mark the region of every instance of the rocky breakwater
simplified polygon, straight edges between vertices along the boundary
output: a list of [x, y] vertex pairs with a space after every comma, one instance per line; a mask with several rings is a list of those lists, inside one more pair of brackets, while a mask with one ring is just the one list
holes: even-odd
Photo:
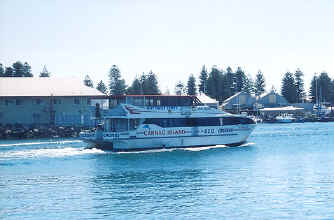
[[9, 125], [11, 124], [3, 125], [0, 124], [0, 139], [26, 139], [49, 138], [58, 138], [73, 137], [77, 137], [80, 131], [84, 129], [86, 129], [82, 127], [66, 126], [47, 126], [43, 125], [29, 126], [24, 126], [19, 124]]

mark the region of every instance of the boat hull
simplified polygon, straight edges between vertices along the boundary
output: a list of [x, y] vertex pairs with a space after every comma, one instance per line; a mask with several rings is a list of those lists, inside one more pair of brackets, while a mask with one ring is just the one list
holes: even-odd
[[217, 145], [236, 146], [240, 145], [246, 142], [247, 138], [251, 133], [255, 126], [256, 125], [248, 125], [247, 127], [243, 127], [238, 129], [233, 129], [233, 132], [213, 135], [191, 136], [160, 137], [133, 138], [115, 139], [93, 139], [95, 138], [87, 139], [83, 140], [91, 144], [95, 147], [100, 149], [114, 151], [126, 151], [149, 150], [153, 149], [176, 148], [184, 148], [193, 147], [212, 146]]

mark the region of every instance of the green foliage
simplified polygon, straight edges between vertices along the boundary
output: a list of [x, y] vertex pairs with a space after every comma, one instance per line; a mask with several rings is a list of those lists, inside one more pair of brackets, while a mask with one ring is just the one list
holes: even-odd
[[126, 91], [126, 87], [125, 80], [123, 79], [121, 79], [121, 74], [119, 69], [116, 65], [112, 65], [112, 66], [109, 72], [109, 86], [110, 94], [113, 95], [124, 95]]
[[25, 78], [26, 77], [33, 77], [33, 74], [31, 72], [31, 67], [26, 61], [23, 66], [23, 70]]
[[126, 93], [130, 95], [136, 95], [143, 94], [142, 84], [140, 80], [137, 78], [133, 81], [131, 86], [127, 88], [127, 92]]
[[312, 103], [323, 102], [329, 102], [334, 103], [334, 81], [330, 78], [326, 72], [321, 72], [320, 76], [314, 75], [313, 80], [312, 78], [310, 89], [309, 91], [309, 95], [311, 98]]
[[45, 65], [44, 64], [43, 70], [40, 74], [39, 76], [42, 77], [50, 77], [50, 74], [52, 73], [48, 72], [48, 71]]
[[199, 86], [199, 91], [201, 94], [201, 92], [205, 94], [207, 93], [207, 85], [208, 75], [205, 65], [203, 65], [202, 70], [200, 74], [199, 81], [200, 81]]
[[207, 81], [207, 95], [212, 98], [222, 101], [224, 99], [222, 95], [223, 95], [223, 88], [224, 90], [223, 83], [223, 74], [218, 68], [214, 66], [212, 68]]
[[5, 75], [5, 71], [2, 64], [0, 62], [0, 77], [4, 77]]
[[246, 76], [244, 72], [241, 68], [242, 67], [238, 67], [236, 72], [235, 73], [235, 74], [236, 92], [240, 92], [243, 91], [244, 86], [246, 82], [247, 77]]
[[254, 83], [252, 78], [251, 75], [249, 75], [245, 77], [245, 80], [243, 84], [242, 91], [247, 93], [249, 94], [254, 93]]
[[104, 84], [102, 80], [98, 83], [98, 84], [96, 88], [96, 89], [105, 94], [107, 94], [108, 93], [106, 85]]
[[7, 67], [5, 68], [5, 72], [4, 76], [7, 77], [14, 77], [14, 69], [11, 67]]
[[282, 80], [282, 84], [281, 91], [282, 96], [284, 96], [289, 103], [295, 103], [297, 100], [297, 92], [296, 87], [295, 80], [292, 73], [288, 72], [286, 72]]
[[26, 61], [24, 64], [20, 61], [18, 61], [14, 63], [13, 62], [12, 67], [5, 67], [5, 71], [2, 64], [0, 64], [0, 77], [32, 77], [33, 75], [31, 72], [31, 67]]
[[262, 95], [265, 91], [265, 79], [263, 73], [259, 70], [256, 76], [256, 78], [254, 88], [255, 95], [258, 96]]
[[178, 81], [175, 87], [175, 94], [178, 95], [184, 95], [185, 93], [185, 88], [184, 84], [180, 81]]
[[190, 95], [197, 95], [196, 80], [194, 76], [192, 75], [194, 74], [191, 74], [188, 79], [187, 86], [187, 94]]
[[132, 84], [127, 90], [127, 94], [136, 95], [142, 94], [147, 95], [157, 95], [161, 94], [158, 84], [158, 82], [156, 74], [151, 71], [147, 74], [143, 73], [139, 78], [135, 77], [137, 78], [132, 82]]
[[25, 75], [24, 64], [23, 66], [22, 62], [18, 61], [14, 63], [13, 62], [12, 68], [13, 66], [14, 73], [14, 77], [24, 77]]
[[84, 80], [84, 84], [85, 86], [93, 88], [94, 86], [93, 87], [93, 82], [88, 75], [86, 75]]
[[296, 93], [297, 99], [296, 101], [299, 103], [303, 102], [303, 99], [304, 101], [306, 95], [305, 94], [304, 83], [303, 76], [304, 76], [303, 72], [299, 69], [297, 69], [294, 76], [295, 76]]

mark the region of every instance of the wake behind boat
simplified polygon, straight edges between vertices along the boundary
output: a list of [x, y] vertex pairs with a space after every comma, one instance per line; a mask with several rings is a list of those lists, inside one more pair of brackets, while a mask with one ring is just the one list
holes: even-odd
[[[80, 138], [98, 148], [115, 151], [147, 150], [150, 149], [186, 147], [197, 147], [219, 145], [237, 146], [245, 143], [255, 126], [255, 122], [250, 118], [240, 115], [234, 115], [212, 108], [205, 106], [193, 97], [190, 105], [176, 106], [163, 106], [159, 97], [166, 97], [164, 96], [154, 96], [153, 101], [145, 102], [153, 105], [140, 107], [130, 104], [122, 103], [107, 111], [102, 117], [101, 123], [97, 127], [95, 131], [86, 131], [80, 133]], [[173, 97], [168, 98], [173, 100]], [[154, 105], [156, 103], [160, 105]]]

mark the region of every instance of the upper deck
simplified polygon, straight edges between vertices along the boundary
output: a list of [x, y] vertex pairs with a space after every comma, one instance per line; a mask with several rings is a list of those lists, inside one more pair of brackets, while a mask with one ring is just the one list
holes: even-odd
[[202, 104], [199, 99], [195, 96], [189, 96], [167, 95], [123, 95], [115, 96], [117, 95], [113, 95], [109, 97], [109, 107], [112, 108], [120, 104], [128, 104], [148, 109], [172, 109], [176, 107], [185, 106], [203, 106], [203, 102]]

